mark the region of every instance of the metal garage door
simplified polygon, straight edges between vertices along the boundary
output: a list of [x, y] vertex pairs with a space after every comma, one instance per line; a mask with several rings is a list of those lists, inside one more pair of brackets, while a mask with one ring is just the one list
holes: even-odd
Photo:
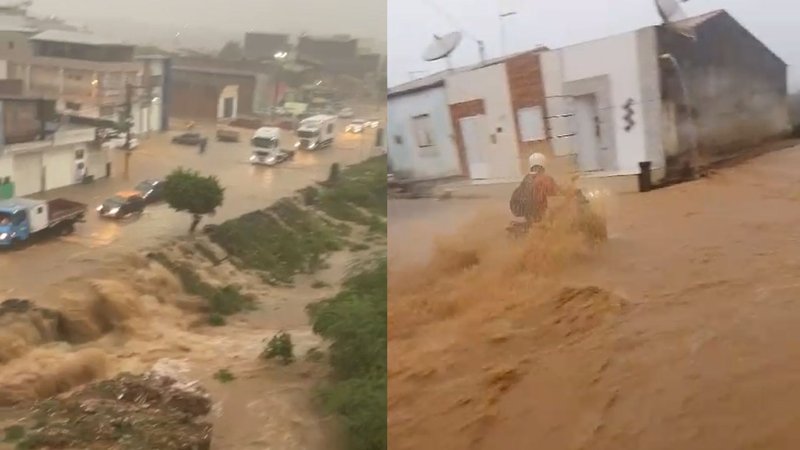
[[43, 174], [42, 163], [42, 155], [38, 152], [14, 155], [13, 170], [13, 176], [12, 178], [15, 183], [15, 190], [16, 195], [21, 196], [28, 195], [42, 191]]
[[44, 152], [45, 182], [45, 190], [49, 190], [71, 185], [75, 182], [75, 163], [75, 150], [71, 148], [65, 149], [55, 149]]

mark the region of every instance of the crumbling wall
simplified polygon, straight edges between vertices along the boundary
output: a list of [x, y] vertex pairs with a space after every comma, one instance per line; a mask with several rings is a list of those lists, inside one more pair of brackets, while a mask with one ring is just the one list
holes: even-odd
[[669, 155], [678, 157], [689, 152], [695, 138], [701, 160], [707, 162], [719, 160], [766, 140], [786, 135], [790, 130], [787, 94], [787, 68], [784, 62], [724, 11], [700, 22], [694, 29], [696, 40], [664, 27], [658, 27], [658, 39], [659, 55], [672, 55], [674, 63], [666, 56], [660, 57], [662, 102], [672, 110], [675, 124], [664, 124], [663, 128], [673, 128], [678, 131], [663, 134], [671, 140], [677, 135], [677, 142], [664, 143]]

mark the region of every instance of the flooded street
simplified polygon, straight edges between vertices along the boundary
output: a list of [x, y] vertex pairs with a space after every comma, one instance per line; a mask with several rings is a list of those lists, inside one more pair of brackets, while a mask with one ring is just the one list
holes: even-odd
[[[130, 189], [143, 179], [163, 177], [179, 166], [197, 170], [203, 174], [215, 174], [225, 189], [225, 201], [214, 217], [206, 218], [202, 224], [217, 223], [266, 206], [298, 189], [326, 178], [331, 164], [336, 162], [345, 165], [360, 161], [373, 154], [374, 130], [361, 135], [340, 133], [333, 147], [316, 152], [297, 152], [295, 160], [273, 168], [253, 166], [247, 161], [251, 154], [249, 143], [250, 130], [242, 130], [242, 141], [238, 143], [224, 143], [211, 140], [205, 154], [199, 155], [197, 147], [176, 145], [169, 142], [178, 131], [156, 135], [144, 141], [131, 157], [129, 179], [125, 180], [122, 174], [124, 165], [122, 152], [115, 153], [112, 178], [98, 180], [89, 185], [80, 185], [48, 192], [41, 198], [62, 197], [89, 204], [87, 222], [78, 225], [76, 233], [68, 237], [45, 239], [23, 250], [0, 253], [0, 292], [6, 297], [38, 298], [50, 284], [105, 265], [109, 260], [134, 250], [151, 247], [187, 232], [190, 221], [189, 215], [175, 212], [162, 203], [149, 206], [141, 217], [119, 221], [103, 219], [93, 212], [96, 206], [116, 192]], [[283, 148], [292, 148], [295, 139], [292, 133], [285, 132], [281, 139]], [[206, 135], [213, 136], [213, 129], [203, 129]]]
[[[666, 449], [791, 449], [800, 440], [797, 384], [800, 380], [798, 363], [800, 298], [798, 243], [800, 230], [800, 147], [791, 147], [715, 173], [708, 178], [644, 194], [624, 195], [606, 199], [610, 241], [595, 249], [581, 247], [564, 234], [552, 233], [512, 246], [502, 231], [508, 220], [507, 204], [513, 185], [476, 188], [482, 199], [390, 201], [390, 260], [413, 266], [435, 256], [420, 290], [407, 286], [422, 276], [412, 268], [409, 275], [400, 270], [390, 277], [389, 414], [391, 449], [453, 448]], [[432, 237], [442, 233], [456, 235], [436, 251]], [[481, 227], [460, 228], [477, 214]]]

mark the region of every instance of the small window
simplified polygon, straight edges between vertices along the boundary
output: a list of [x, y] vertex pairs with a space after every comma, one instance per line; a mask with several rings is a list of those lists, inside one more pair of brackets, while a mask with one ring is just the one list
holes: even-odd
[[413, 123], [417, 144], [419, 148], [429, 147], [434, 145], [433, 138], [433, 134], [431, 131], [431, 122], [429, 114], [424, 114], [413, 117]]
[[82, 149], [80, 149], [75, 151], [75, 158], [76, 160], [80, 160], [84, 159], [84, 150]]
[[22, 224], [25, 220], [26, 219], [26, 215], [24, 211], [19, 211], [15, 213], [14, 214], [12, 221], [13, 225], [18, 225]]
[[398, 135], [395, 135], [393, 138], [394, 142], [398, 145], [402, 145], [403, 143], [403, 141], [402, 136]]
[[39, 206], [38, 208], [37, 206], [37, 214], [42, 214], [44, 210], [43, 211], [43, 207]]
[[539, 106], [520, 108], [517, 112], [517, 117], [521, 141], [526, 142], [539, 141], [547, 139], [547, 135], [545, 125], [543, 108]]

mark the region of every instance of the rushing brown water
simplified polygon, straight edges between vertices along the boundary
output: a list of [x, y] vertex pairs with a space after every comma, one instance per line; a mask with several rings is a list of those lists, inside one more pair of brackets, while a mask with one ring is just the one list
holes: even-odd
[[[178, 279], [161, 265], [143, 256], [127, 256], [81, 278], [66, 280], [50, 288], [41, 303], [13, 302], [0, 312], [0, 405], [3, 424], [10, 423], [26, 411], [25, 406], [33, 401], [66, 392], [79, 385], [125, 371], [137, 373], [152, 370], [185, 380], [199, 380], [213, 398], [214, 449], [261, 449], [273, 444], [285, 449], [330, 449], [336, 442], [333, 422], [324, 420], [313, 403], [312, 388], [326, 376], [326, 364], [305, 361], [303, 357], [310, 348], [323, 345], [310, 329], [304, 309], [305, 305], [334, 295], [350, 262], [350, 254], [336, 254], [329, 260], [330, 268], [311, 277], [298, 276], [294, 288], [279, 288], [265, 285], [258, 275], [238, 270], [229, 263], [215, 265], [193, 250], [193, 241], [180, 242], [160, 248], [171, 260], [190, 265], [205, 282], [218, 287], [234, 284], [256, 299], [257, 310], [230, 317], [225, 327], [208, 327], [205, 313], [206, 300], [185, 294]], [[287, 368], [267, 363], [259, 357], [265, 341], [280, 330], [287, 330], [292, 336], [298, 362]], [[236, 380], [224, 384], [215, 379], [215, 372], [223, 368], [234, 374]], [[330, 288], [311, 288], [313, 280], [323, 280]]]
[[[800, 440], [797, 350], [800, 339], [797, 273], [800, 269], [796, 246], [800, 224], [800, 151], [793, 147], [714, 174], [710, 178], [646, 194], [620, 197], [610, 220], [611, 240], [602, 246], [587, 252], [557, 234], [543, 236], [541, 242], [509, 249], [498, 231], [505, 221], [495, 225], [487, 218], [464, 235], [456, 250], [437, 251], [420, 282], [390, 275], [389, 412], [390, 444], [392, 449], [537, 448], [578, 449], [794, 449]], [[475, 207], [455, 199], [445, 214], [430, 213], [429, 225], [454, 224], [473, 214]], [[466, 248], [473, 255], [436, 272], [442, 258], [450, 262]], [[497, 196], [498, 210], [504, 207], [507, 197]]]

